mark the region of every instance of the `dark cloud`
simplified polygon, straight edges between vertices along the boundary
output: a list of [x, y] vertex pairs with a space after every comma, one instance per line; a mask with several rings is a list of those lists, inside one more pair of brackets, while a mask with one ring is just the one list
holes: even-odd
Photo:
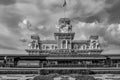
[[13, 12], [12, 13], [10, 8], [10, 10], [8, 10], [9, 8], [8, 6], [8, 9], [4, 10], [3, 11], [0, 18], [1, 23], [5, 25], [9, 30], [10, 31], [14, 34], [19, 34], [20, 32], [18, 25], [18, 23], [19, 23], [21, 19], [21, 15], [17, 13]]
[[119, 3], [119, 0], [106, 0], [105, 2], [108, 4], [115, 4]]
[[86, 22], [90, 23], [95, 22], [95, 21], [100, 22], [100, 17], [98, 16], [91, 16], [87, 18], [86, 21]]
[[[74, 19], [80, 21], [88, 22], [92, 22], [97, 21], [101, 23], [106, 22], [111, 23], [109, 24], [114, 23], [120, 23], [120, 8], [119, 10], [120, 6], [120, 0], [105, 0], [105, 3], [104, 0], [102, 5], [101, 3], [100, 6], [95, 6], [96, 8], [94, 8], [90, 6], [90, 9], [89, 6], [87, 8], [86, 6], [87, 6], [87, 1], [86, 2], [86, 3], [82, 2], [85, 4], [85, 7], [82, 3], [79, 3], [81, 0], [76, 3], [80, 5], [76, 5], [73, 10], [74, 12], [75, 13], [70, 16], [73, 20]], [[92, 5], [92, 4], [92, 1], [94, 1], [93, 2], [93, 6], [96, 1], [100, 3], [102, 0], [100, 1], [94, 0], [88, 0], [89, 1], [91, 2], [91, 3], [88, 3], [88, 5], [91, 5]], [[93, 8], [95, 10], [91, 11], [89, 11]], [[102, 10], [101, 8], [97, 8], [98, 7], [102, 7]], [[86, 11], [88, 8], [88, 12]], [[99, 5], [100, 4], [96, 3], [97, 4]]]
[[93, 22], [97, 20], [99, 22], [104, 22], [107, 18], [107, 22], [111, 24], [112, 23], [120, 23], [120, 8], [119, 10], [120, 6], [120, 0], [106, 0], [106, 4], [110, 4], [111, 7], [107, 8], [107, 7], [103, 10], [105, 11], [100, 11], [100, 12], [94, 15], [90, 16], [87, 18], [85, 19], [89, 22]]
[[16, 0], [0, 0], [0, 5], [9, 5], [17, 3], [16, 2]]
[[120, 23], [120, 8], [119, 10], [120, 6], [120, 0], [119, 2], [115, 4], [110, 8], [106, 10], [109, 14], [110, 15], [108, 21], [108, 22], [113, 23]]
[[11, 31], [14, 33], [19, 33], [19, 29], [18, 24], [20, 20], [20, 19], [19, 15], [14, 15], [16, 14], [12, 15], [13, 16], [9, 15], [4, 16], [3, 20], [4, 23], [4, 25], [5, 23], [9, 30], [10, 28], [10, 32]]

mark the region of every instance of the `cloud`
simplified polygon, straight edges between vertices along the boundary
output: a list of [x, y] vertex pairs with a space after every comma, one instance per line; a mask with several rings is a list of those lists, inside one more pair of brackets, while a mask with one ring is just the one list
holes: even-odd
[[[29, 39], [30, 35], [33, 34], [39, 34], [41, 37], [41, 39], [48, 39], [52, 37], [52, 39], [54, 38], [53, 33], [56, 32], [57, 29], [55, 27], [56, 23], [57, 25], [58, 23], [59, 18], [63, 17], [67, 17], [71, 18], [73, 25], [73, 31], [77, 32], [76, 33], [75, 39], [86, 39], [91, 35], [95, 35], [95, 34], [100, 36], [101, 43], [105, 43], [105, 46], [108, 47], [108, 45], [114, 45], [119, 46], [119, 27], [118, 22], [119, 24], [119, 18], [116, 16], [119, 16], [119, 7], [120, 1], [118, 0], [67, 0], [67, 5], [65, 9], [65, 15], [64, 12], [64, 8], [62, 7], [64, 0], [63, 1], [61, 0], [9, 0], [7, 3], [7, 0], [1, 0], [0, 5], [0, 23], [2, 23], [0, 27], [1, 28], [0, 33], [0, 39], [1, 37], [0, 43], [2, 46], [6, 46], [11, 47], [9, 46], [16, 47], [19, 49], [23, 49], [25, 45], [24, 46], [18, 41], [22, 38], [26, 38]], [[32, 26], [33, 27], [27, 28], [26, 27], [22, 29], [18, 24], [24, 17], [27, 17], [30, 22]], [[93, 23], [97, 21], [99, 22], [97, 23]], [[113, 24], [113, 27], [111, 27], [111, 24]]]
[[16, 2], [16, 0], [0, 0], [0, 5], [9, 5], [17, 3]]
[[106, 31], [108, 36], [110, 37], [107, 37], [110, 43], [114, 45], [119, 45], [120, 47], [120, 24], [113, 24], [109, 25], [109, 26]]
[[80, 21], [91, 22], [98, 21], [102, 23], [104, 22], [111, 23], [120, 23], [119, 19], [120, 17], [119, 18], [120, 10], [119, 11], [120, 4], [119, 6], [120, 2], [119, 0], [88, 0], [84, 1], [82, 0], [78, 0], [80, 1], [76, 3], [80, 5], [76, 5], [74, 8], [74, 14], [76, 14], [72, 16], [73, 18], [74, 19]]
[[14, 38], [18, 38], [15, 36], [14, 37], [10, 35], [10, 37], [6, 36], [8, 37], [4, 36], [0, 36], [0, 49], [5, 49], [16, 50], [20, 50], [19, 47], [20, 46], [22, 45], [18, 44], [21, 42], [18, 42], [18, 40]]
[[4, 24], [3, 26], [1, 22], [0, 25], [0, 35], [8, 36], [10, 33], [10, 32], [5, 26]]
[[7, 55], [5, 54], [9, 55], [7, 54], [12, 55], [28, 55], [28, 53], [24, 51], [14, 50], [1, 49], [0, 50], [0, 54], [2, 54]]
[[[14, 35], [10, 35], [12, 34], [10, 30], [4, 25], [1, 23], [0, 24], [0, 50], [1, 48], [4, 49], [9, 49], [14, 50], [18, 50], [17, 46], [18, 48], [17, 40], [13, 38], [18, 38]], [[16, 43], [15, 44], [15, 42], [16, 42]]]
[[19, 49], [11, 46], [7, 46], [0, 44], [0, 49], [4, 49], [11, 50], [17, 50]]
[[104, 48], [107, 48], [105, 49], [109, 50], [112, 48], [109, 46], [114, 46], [115, 48], [115, 45], [117, 49], [120, 48], [120, 24], [105, 24], [96, 22], [90, 23], [82, 22], [78, 22], [80, 23], [76, 24], [75, 30], [77, 34], [77, 36], [76, 34], [77, 39], [81, 39], [80, 35], [81, 37], [84, 33], [84, 37], [85, 35], [88, 39], [90, 35], [99, 35], [100, 42]]

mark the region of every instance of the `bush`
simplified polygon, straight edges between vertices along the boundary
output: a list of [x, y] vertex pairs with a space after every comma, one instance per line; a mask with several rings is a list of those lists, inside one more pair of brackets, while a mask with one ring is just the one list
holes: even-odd
[[[55, 78], [52, 76], [55, 76], [53, 73], [50, 77], [50, 75], [42, 75], [34, 77], [33, 80], [53, 80]], [[75, 77], [75, 75], [73, 76], [77, 79], [75, 80], [96, 80], [93, 76], [81, 75], [76, 75]], [[71, 76], [72, 76], [72, 75], [71, 74]]]
[[35, 77], [34, 76], [33, 80], [52, 80], [54, 79], [48, 76], [42, 75], [40, 75]]
[[97, 80], [92, 76], [84, 76], [80, 75], [82, 76], [78, 76], [77, 75], [76, 80]]

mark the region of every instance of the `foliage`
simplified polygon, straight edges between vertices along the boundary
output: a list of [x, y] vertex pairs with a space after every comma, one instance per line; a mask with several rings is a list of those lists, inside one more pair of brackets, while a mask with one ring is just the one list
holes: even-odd
[[[48, 75], [41, 75], [34, 77], [34, 79], [32, 80], [54, 80], [52, 79], [56, 76], [58, 76], [58, 73], [57, 75], [55, 74], [52, 74]], [[75, 75], [73, 76], [77, 79], [75, 80], [97, 80], [92, 76], [82, 75], [78, 75], [77, 73], [76, 77]], [[60, 76], [61, 75], [59, 75], [59, 76]], [[72, 75], [71, 74], [71, 76], [72, 76]]]

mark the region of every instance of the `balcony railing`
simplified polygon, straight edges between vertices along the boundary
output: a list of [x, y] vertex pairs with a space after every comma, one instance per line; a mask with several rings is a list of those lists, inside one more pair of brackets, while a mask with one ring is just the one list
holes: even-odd
[[32, 50], [26, 49], [27, 52], [31, 55], [69, 55], [67, 56], [72, 55], [86, 54], [101, 54], [102, 50], [103, 49], [88, 50], [90, 49], [86, 50], [81, 50], [67, 49], [63, 49], [49, 50], [40, 50], [30, 49]]
[[84, 67], [93, 68], [100, 67], [98, 68], [105, 67], [116, 67], [116, 65], [109, 65], [111, 66], [106, 65], [98, 64], [100, 65], [95, 64], [91, 64], [87, 65], [83, 64], [85, 65], [81, 64], [61, 64], [55, 65], [51, 64], [53, 65], [45, 65], [42, 67]]

